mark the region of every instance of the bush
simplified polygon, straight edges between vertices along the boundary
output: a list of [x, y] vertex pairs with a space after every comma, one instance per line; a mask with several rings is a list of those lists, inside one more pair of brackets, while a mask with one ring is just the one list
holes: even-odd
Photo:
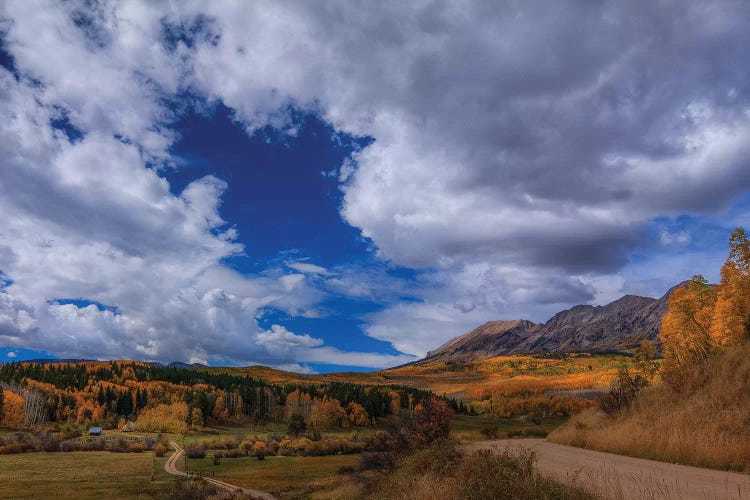
[[166, 500], [204, 500], [216, 495], [218, 490], [215, 486], [203, 479], [177, 479], [171, 488], [160, 497]]
[[428, 446], [402, 455], [386, 474], [359, 473], [353, 477], [363, 486], [363, 496], [386, 499], [457, 498], [467, 499], [528, 500], [592, 500], [591, 496], [575, 486], [567, 486], [539, 475], [534, 469], [535, 455], [529, 450], [495, 452], [490, 450], [482, 450], [467, 456], [462, 455], [454, 442], [441, 438]]
[[633, 401], [641, 390], [648, 385], [647, 379], [639, 374], [632, 376], [627, 368], [621, 368], [608, 393], [600, 398], [598, 401], [599, 408], [608, 415], [614, 415], [630, 407]]
[[205, 458], [206, 454], [206, 450], [204, 448], [195, 446], [191, 446], [185, 449], [185, 455], [190, 459], [201, 459]]
[[216, 451], [212, 454], [211, 458], [212, 460], [212, 464], [216, 466], [221, 464], [221, 460], [223, 457], [223, 453], [220, 451]]
[[500, 452], [489, 450], [479, 450], [464, 459], [456, 471], [456, 483], [460, 488], [460, 498], [482, 498], [502, 500], [538, 499], [542, 500], [587, 499], [592, 497], [583, 491], [540, 476], [533, 467], [537, 457], [534, 452], [527, 449], [516, 451], [506, 450]]
[[9, 454], [16, 454], [24, 452], [23, 448], [20, 443], [14, 442], [4, 445], [0, 445], [0, 455]]
[[154, 453], [156, 457], [164, 457], [166, 453], [167, 449], [162, 443], [159, 443], [154, 449]]
[[146, 444], [142, 442], [134, 442], [130, 444], [128, 452], [138, 453], [142, 452], [146, 450]]
[[360, 465], [359, 463], [360, 470], [383, 470], [392, 469], [395, 465], [397, 457], [394, 452], [380, 451], [382, 452], [373, 452], [363, 453], [360, 458]]
[[407, 437], [410, 446], [421, 447], [443, 438], [447, 438], [450, 432], [451, 421], [454, 413], [445, 401], [433, 396], [426, 400], [415, 406], [414, 414], [407, 428]]

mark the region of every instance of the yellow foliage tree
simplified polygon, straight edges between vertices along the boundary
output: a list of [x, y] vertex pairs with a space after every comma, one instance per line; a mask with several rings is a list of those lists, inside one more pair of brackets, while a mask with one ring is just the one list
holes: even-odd
[[154, 407], [142, 410], [135, 423], [136, 429], [140, 431], [157, 432], [186, 433], [187, 429], [188, 406], [183, 402], [168, 404], [160, 404]]
[[705, 358], [714, 350], [740, 344], [746, 340], [750, 331], [750, 242], [743, 228], [738, 228], [732, 233], [729, 243], [730, 249], [729, 256], [721, 271], [721, 283], [717, 286], [712, 286], [700, 275], [695, 276], [688, 284], [675, 290], [669, 300], [667, 313], [662, 321], [660, 332], [664, 354], [664, 373], [666, 381], [679, 386], [680, 373], [689, 368], [695, 361]]
[[733, 232], [730, 241], [730, 254], [721, 271], [721, 282], [718, 288], [716, 304], [713, 313], [711, 332], [712, 341], [719, 346], [735, 345], [745, 340], [748, 336], [750, 313], [750, 243], [744, 230], [739, 228]]
[[676, 289], [669, 298], [668, 305], [668, 310], [661, 323], [660, 334], [663, 347], [665, 361], [664, 365], [665, 375], [674, 376], [698, 359], [706, 357], [711, 349], [711, 321], [716, 300], [716, 291], [703, 276], [696, 275], [687, 284]]

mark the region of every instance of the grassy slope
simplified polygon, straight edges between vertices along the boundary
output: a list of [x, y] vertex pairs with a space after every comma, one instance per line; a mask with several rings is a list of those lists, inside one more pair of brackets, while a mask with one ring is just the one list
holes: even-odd
[[[107, 452], [72, 452], [70, 453], [30, 453], [0, 456], [0, 498], [6, 499], [19, 498], [66, 498], [73, 499], [134, 498], [140, 495], [145, 498], [164, 490], [170, 485], [172, 480], [163, 471], [164, 458], [158, 458], [152, 463], [153, 458], [151, 453], [134, 453], [122, 454]], [[155, 481], [151, 481], [152, 469]]]
[[616, 417], [606, 417], [592, 410], [582, 413], [551, 434], [550, 440], [565, 444], [659, 460], [719, 468], [750, 470], [750, 348], [749, 344], [714, 357], [693, 370], [685, 391], [678, 393], [662, 385], [653, 386], [644, 391], [629, 410]]

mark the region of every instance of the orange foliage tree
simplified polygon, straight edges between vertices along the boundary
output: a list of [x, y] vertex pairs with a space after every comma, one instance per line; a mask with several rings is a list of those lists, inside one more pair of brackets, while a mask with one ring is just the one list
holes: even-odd
[[2, 421], [1, 420], [3, 426], [13, 428], [20, 428], [23, 426], [25, 418], [24, 403], [23, 397], [10, 391], [5, 390], [3, 394], [4, 398]]
[[441, 438], [447, 438], [450, 432], [451, 421], [453, 417], [454, 413], [445, 401], [439, 398], [433, 396], [428, 399], [417, 404], [414, 408], [414, 413], [407, 430], [410, 440], [413, 445], [422, 446]]
[[353, 401], [349, 403], [347, 408], [348, 418], [351, 423], [356, 426], [367, 426], [369, 423], [369, 417], [367, 412], [363, 406]]

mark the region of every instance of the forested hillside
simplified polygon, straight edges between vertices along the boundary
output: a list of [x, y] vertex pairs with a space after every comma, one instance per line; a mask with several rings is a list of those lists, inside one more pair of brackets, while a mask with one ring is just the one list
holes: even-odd
[[0, 365], [1, 402], [0, 407], [0, 424], [10, 428], [32, 427], [47, 423], [62, 423], [99, 424], [112, 428], [125, 419], [134, 420], [138, 430], [184, 432], [190, 428], [219, 423], [240, 422], [257, 423], [288, 420], [293, 414], [301, 415], [310, 427], [323, 429], [370, 425], [374, 419], [408, 410], [431, 394], [427, 391], [398, 386], [368, 386], [344, 382], [297, 384], [272, 384], [254, 377], [190, 369], [167, 367], [132, 361], [61, 363], [55, 364], [15, 363]]

